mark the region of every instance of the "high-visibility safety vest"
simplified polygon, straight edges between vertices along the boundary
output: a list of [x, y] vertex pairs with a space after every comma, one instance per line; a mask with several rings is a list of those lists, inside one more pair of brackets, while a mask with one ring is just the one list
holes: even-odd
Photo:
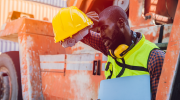
[[159, 49], [155, 44], [145, 39], [144, 35], [143, 35], [140, 41], [128, 52], [127, 53], [124, 58], [120, 59], [121, 58], [115, 58], [109, 55], [108, 54], [108, 59], [105, 68], [105, 73], [106, 79], [110, 79], [120, 77], [131, 76], [140, 75], [149, 74], [148, 67], [147, 69], [149, 57], [152, 50], [157, 49]]

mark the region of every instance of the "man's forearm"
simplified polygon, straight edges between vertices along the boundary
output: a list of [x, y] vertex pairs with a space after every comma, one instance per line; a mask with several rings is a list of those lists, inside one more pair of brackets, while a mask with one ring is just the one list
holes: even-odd
[[105, 55], [109, 54], [108, 53], [108, 49], [104, 44], [102, 41], [102, 40], [99, 33], [97, 33], [92, 31], [91, 30], [89, 34], [88, 32], [88, 35], [84, 37], [81, 41], [82, 42], [88, 45], [97, 50], [101, 52]]

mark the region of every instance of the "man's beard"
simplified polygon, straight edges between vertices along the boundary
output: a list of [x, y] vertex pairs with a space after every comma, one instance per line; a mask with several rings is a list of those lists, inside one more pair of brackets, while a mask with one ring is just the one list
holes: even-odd
[[110, 45], [109, 49], [114, 50], [121, 44], [125, 44], [125, 38], [123, 34], [123, 33], [120, 32], [118, 28], [119, 27], [116, 27], [113, 33], [112, 39], [111, 40], [112, 44]]

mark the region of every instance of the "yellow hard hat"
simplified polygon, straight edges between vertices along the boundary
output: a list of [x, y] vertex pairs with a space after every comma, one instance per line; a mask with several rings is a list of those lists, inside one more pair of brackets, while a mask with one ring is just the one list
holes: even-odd
[[61, 8], [57, 15], [53, 18], [52, 22], [55, 38], [55, 42], [58, 43], [56, 42], [65, 41], [63, 40], [69, 37], [73, 37], [71, 36], [77, 33], [77, 32], [88, 26], [93, 24], [93, 22], [81, 11], [76, 7], [74, 6], [70, 6], [72, 7], [62, 8]]

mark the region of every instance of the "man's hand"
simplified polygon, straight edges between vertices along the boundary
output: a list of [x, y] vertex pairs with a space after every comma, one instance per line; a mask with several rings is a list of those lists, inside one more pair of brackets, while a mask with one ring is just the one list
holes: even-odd
[[62, 43], [61, 41], [62, 46], [66, 48], [66, 47], [70, 47], [74, 46], [77, 42], [83, 39], [83, 37], [85, 37], [89, 32], [89, 31], [92, 27], [92, 26], [96, 27], [97, 26], [99, 21], [99, 17], [97, 13], [94, 11], [90, 11], [92, 12], [89, 12], [85, 15], [92, 20], [94, 24], [95, 25], [92, 25], [88, 26], [81, 30], [77, 33], [75, 34], [70, 38], [70, 37], [65, 39]]
[[84, 37], [89, 33], [89, 29], [93, 27], [92, 26], [91, 24], [90, 26], [88, 26], [85, 28], [81, 30], [75, 34], [71, 37], [67, 38], [62, 42], [61, 41], [60, 45], [61, 43], [64, 48], [68, 47], [72, 47], [73, 46], [79, 41], [83, 39], [83, 37]]

